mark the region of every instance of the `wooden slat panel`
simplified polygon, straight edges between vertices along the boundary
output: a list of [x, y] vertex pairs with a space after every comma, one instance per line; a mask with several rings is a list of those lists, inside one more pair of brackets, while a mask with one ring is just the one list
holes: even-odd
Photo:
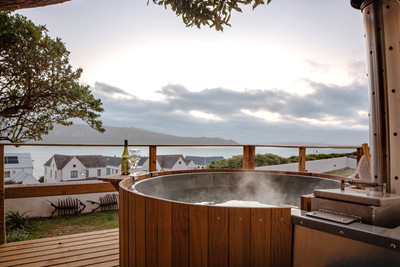
[[157, 204], [158, 200], [146, 197], [146, 227], [145, 234], [146, 232], [146, 266], [157, 266], [158, 248], [158, 222]]
[[93, 232], [89, 232], [78, 234], [62, 236], [54, 237], [39, 239], [3, 244], [0, 247], [0, 253], [5, 251], [16, 250], [21, 250], [25, 248], [31, 248], [34, 243], [34, 247], [36, 248], [49, 245], [62, 243], [63, 245], [68, 244], [79, 241], [86, 241], [86, 240], [90, 241], [98, 239], [109, 238], [110, 240], [115, 239], [113, 240], [118, 240], [118, 236], [119, 228], [115, 229], [107, 230]]
[[291, 208], [277, 208], [275, 209], [271, 209], [272, 213], [271, 214], [271, 266], [283, 267], [286, 266], [291, 266], [291, 257], [292, 235], [291, 212]]
[[4, 145], [0, 145], [0, 244], [2, 244], [6, 243], [6, 235], [5, 216], [5, 186], [4, 161]]
[[270, 266], [270, 247], [271, 225], [271, 209], [261, 208], [252, 208], [251, 211], [251, 266], [263, 266], [267, 267]]
[[92, 240], [86, 240], [77, 242], [73, 242], [65, 244], [61, 243], [57, 244], [51, 244], [44, 246], [38, 247], [34, 244], [29, 244], [29, 247], [26, 247], [23, 249], [14, 248], [7, 251], [2, 252], [0, 255], [0, 262], [12, 260], [17, 259], [23, 257], [29, 257], [33, 256], [34, 257], [44, 255], [51, 253], [56, 253], [61, 250], [66, 251], [72, 251], [78, 248], [83, 249], [87, 248], [91, 248], [101, 246], [106, 246], [110, 245], [117, 244], [117, 240], [113, 238], [109, 237], [110, 238], [104, 238]]
[[87, 265], [84, 266], [100, 267], [115, 267], [119, 266], [119, 261], [117, 260], [112, 260], [107, 262], [101, 263], [99, 263]]
[[301, 198], [301, 210], [307, 211], [311, 211], [311, 202], [313, 197], [314, 199], [314, 194], [309, 194], [305, 195], [302, 195]]
[[65, 183], [54, 185], [39, 184], [37, 185], [17, 185], [7, 186], [5, 197], [6, 199], [19, 198], [41, 197], [48, 196], [68, 195], [83, 194], [99, 193], [112, 192], [116, 191], [115, 187], [110, 183], [106, 182], [102, 183], [96, 182], [98, 183], [89, 183], [73, 184]]
[[54, 262], [63, 263], [69, 260], [65, 258], [72, 258], [80, 260], [83, 258], [88, 258], [100, 257], [106, 254], [118, 254], [118, 244], [115, 244], [108, 247], [104, 246], [77, 250], [77, 249], [70, 251], [64, 251], [61, 247], [60, 251], [54, 252], [55, 251], [50, 252], [46, 255], [38, 256], [33, 255], [35, 254], [21, 256], [17, 259], [14, 259], [11, 261], [2, 262], [1, 265], [2, 267], [11, 266], [18, 266], [28, 264], [40, 265], [41, 262]]
[[201, 205], [189, 205], [189, 222], [190, 226], [189, 235], [189, 249], [190, 247], [189, 256], [189, 260], [190, 266], [208, 266], [208, 207]]
[[[118, 265], [119, 252], [118, 233], [114, 229], [104, 231], [94, 232], [73, 235], [66, 237], [46, 238], [39, 240], [32, 240], [0, 245], [0, 249], [6, 248], [8, 250], [0, 253], [0, 266], [47, 266], [55, 264], [58, 266], [82, 266], [90, 264], [98, 266], [114, 266]], [[59, 238], [59, 243], [54, 242]], [[41, 251], [35, 251], [39, 247]], [[10, 252], [11, 256], [7, 256]]]
[[189, 266], [189, 212], [188, 205], [184, 204], [173, 203], [172, 206], [173, 213], [172, 216], [173, 223], [172, 224], [173, 229], [172, 232], [172, 248], [173, 246], [172, 255], [172, 266], [176, 267], [180, 266], [185, 267]]
[[128, 192], [128, 214], [129, 212], [128, 221], [128, 225], [129, 231], [128, 235], [129, 255], [128, 254], [129, 259], [128, 264], [129, 262], [129, 267], [135, 267], [136, 265], [135, 245], [136, 241], [135, 220], [136, 215], [135, 202], [135, 194]]
[[172, 207], [172, 203], [170, 202], [159, 200], [158, 203], [158, 266], [168, 267], [172, 266]]
[[250, 209], [242, 208], [230, 208], [229, 211], [229, 266], [250, 266]]
[[129, 251], [128, 237], [129, 233], [129, 222], [128, 218], [129, 213], [128, 192], [125, 190], [121, 188], [120, 191], [120, 199], [121, 201], [119, 202], [120, 208], [119, 206], [120, 214], [120, 223], [119, 221], [120, 227], [120, 263], [121, 267], [128, 267], [129, 265], [128, 259]]
[[222, 207], [213, 207], [209, 206], [209, 249], [208, 251], [209, 255], [208, 266], [213, 267], [220, 267], [229, 266], [229, 259], [228, 255], [229, 249], [229, 237], [228, 239], [229, 231], [229, 212], [228, 208]]
[[101, 263], [98, 263], [87, 265], [84, 266], [100, 267], [115, 267], [119, 266], [119, 261], [117, 260], [113, 260], [105, 262]]
[[135, 197], [136, 204], [135, 206], [136, 210], [135, 212], [136, 216], [135, 218], [136, 232], [136, 242], [135, 246], [136, 250], [136, 266], [146, 266], [146, 218], [145, 201], [145, 197], [137, 195]]
[[112, 267], [116, 266], [115, 267], [119, 266], [119, 261], [117, 260], [114, 260], [107, 262], [99, 264], [99, 263], [88, 265], [85, 266], [101, 267]]
[[106, 261], [115, 260], [118, 256], [118, 250], [116, 249], [114, 250], [108, 250], [100, 252], [88, 254], [85, 254], [86, 260], [82, 260], [82, 256], [68, 257], [66, 259], [67, 264], [68, 262], [68, 266], [83, 266], [89, 264], [98, 263]]
[[121, 256], [119, 260], [120, 262], [120, 266], [122, 266], [125, 264], [121, 261], [123, 261], [123, 258], [125, 258], [125, 254], [123, 250], [124, 248], [123, 244], [122, 243], [124, 238], [123, 235], [125, 234], [123, 226], [123, 216], [124, 218], [123, 209], [125, 204], [123, 200], [124, 191], [121, 187], [119, 190], [119, 230], [120, 228], [119, 235], [119, 243], [120, 247], [119, 248], [120, 256]]

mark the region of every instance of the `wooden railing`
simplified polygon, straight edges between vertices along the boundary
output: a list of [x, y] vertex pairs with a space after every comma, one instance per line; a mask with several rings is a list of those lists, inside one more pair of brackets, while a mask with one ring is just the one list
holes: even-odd
[[[97, 184], [75, 185], [73, 184], [29, 186], [29, 188], [22, 186], [15, 187], [5, 190], [4, 182], [5, 178], [4, 167], [4, 150], [5, 146], [47, 146], [100, 147], [118, 147], [124, 145], [116, 144], [53, 144], [31, 143], [0, 143], [0, 244], [5, 243], [5, 198], [48, 196], [75, 194], [97, 193], [115, 191], [114, 187], [110, 184]], [[221, 145], [170, 145], [138, 144], [134, 144], [129, 146], [142, 147], [149, 147], [149, 172], [157, 172], [156, 163], [157, 147], [243, 147], [243, 169], [255, 169], [255, 155], [257, 147], [290, 148], [295, 148], [299, 149], [299, 159], [298, 172], [306, 172], [306, 148], [329, 149], [357, 149], [357, 163], [363, 154], [363, 148], [360, 146], [295, 146], [273, 145], [257, 145], [251, 144], [247, 145], [241, 144]]]

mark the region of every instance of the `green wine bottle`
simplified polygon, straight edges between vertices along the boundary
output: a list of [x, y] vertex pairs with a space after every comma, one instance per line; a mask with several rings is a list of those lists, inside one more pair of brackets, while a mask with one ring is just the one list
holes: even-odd
[[129, 175], [129, 159], [130, 157], [128, 149], [128, 140], [125, 140], [124, 143], [124, 150], [121, 159], [121, 175]]

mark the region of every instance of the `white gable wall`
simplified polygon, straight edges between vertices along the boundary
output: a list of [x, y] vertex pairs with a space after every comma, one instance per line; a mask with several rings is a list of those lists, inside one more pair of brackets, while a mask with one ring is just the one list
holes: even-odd
[[[60, 182], [62, 178], [60, 176], [60, 171], [57, 170], [57, 167], [54, 158], [54, 156], [51, 161], [50, 166], [45, 166], [44, 173], [44, 183], [51, 183]], [[57, 175], [57, 180], [56, 178]]]
[[[149, 171], [149, 157], [143, 164], [141, 167], [140, 165], [140, 169], [138, 165], [138, 172], [139, 170], [142, 171]], [[160, 165], [158, 161], [156, 161], [156, 171], [160, 172], [163, 171], [163, 170]]]
[[188, 167], [188, 169], [197, 169], [197, 168], [196, 164], [192, 161], [189, 161], [191, 162], [187, 165]]
[[[62, 180], [65, 181], [72, 181], [76, 180], [83, 179], [87, 176], [85, 176], [86, 170], [85, 166], [75, 157], [73, 157], [64, 167], [61, 171], [62, 173]], [[72, 171], [77, 172], [77, 178], [71, 178], [71, 173]]]
[[185, 170], [189, 169], [185, 162], [184, 162], [182, 158], [179, 158], [172, 168], [171, 169], [172, 171], [179, 170]]

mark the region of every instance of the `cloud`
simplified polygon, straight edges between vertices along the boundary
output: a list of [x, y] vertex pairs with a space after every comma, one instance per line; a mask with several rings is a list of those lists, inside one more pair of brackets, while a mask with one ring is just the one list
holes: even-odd
[[105, 96], [109, 97], [120, 98], [126, 98], [130, 99], [135, 98], [134, 96], [127, 92], [119, 88], [99, 82], [96, 82], [93, 91]]
[[[144, 100], [130, 95], [121, 89], [102, 83], [97, 82], [93, 89], [95, 96], [101, 98], [104, 104], [105, 112], [102, 116], [105, 125], [114, 126], [133, 126], [159, 132], [184, 136], [199, 136], [220, 137], [235, 140], [242, 143], [301, 142], [316, 142], [346, 144], [359, 144], [360, 140], [367, 141], [368, 135], [368, 110], [367, 89], [365, 85], [357, 82], [344, 86], [315, 82], [311, 80], [303, 79], [313, 91], [308, 94], [295, 94], [277, 89], [269, 89], [247, 90], [241, 92], [222, 88], [205, 89], [198, 92], [193, 92], [181, 85], [168, 84], [156, 92], [161, 95], [161, 101]], [[121, 98], [121, 96], [131, 96], [131, 98]]]

